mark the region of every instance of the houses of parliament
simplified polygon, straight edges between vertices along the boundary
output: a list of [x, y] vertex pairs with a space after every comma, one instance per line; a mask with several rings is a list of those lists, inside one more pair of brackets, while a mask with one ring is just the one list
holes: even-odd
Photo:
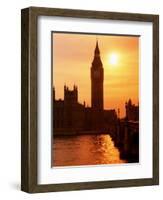
[[55, 99], [55, 89], [53, 89], [53, 134], [71, 134], [100, 132], [106, 132], [115, 131], [116, 126], [118, 119], [117, 114], [115, 110], [108, 110], [104, 109], [104, 89], [103, 85], [104, 79], [104, 70], [100, 55], [100, 51], [98, 41], [96, 41], [96, 46], [94, 52], [94, 56], [90, 70], [91, 88], [91, 106], [86, 106], [85, 102], [82, 104], [78, 102], [78, 88], [75, 84], [71, 91], [68, 86], [64, 84], [64, 99]]

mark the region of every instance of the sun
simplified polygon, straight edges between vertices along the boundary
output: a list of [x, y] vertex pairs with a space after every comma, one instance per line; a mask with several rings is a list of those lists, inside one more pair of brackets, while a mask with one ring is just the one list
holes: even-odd
[[109, 64], [114, 65], [116, 65], [118, 61], [118, 55], [115, 53], [111, 53], [109, 56], [109, 61], [108, 59]]

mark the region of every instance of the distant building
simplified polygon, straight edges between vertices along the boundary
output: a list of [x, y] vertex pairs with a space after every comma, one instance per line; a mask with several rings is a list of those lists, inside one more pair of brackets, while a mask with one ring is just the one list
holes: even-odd
[[116, 129], [117, 115], [115, 110], [104, 110], [103, 86], [104, 76], [104, 71], [102, 62], [100, 56], [100, 52], [98, 44], [97, 40], [94, 53], [94, 57], [90, 71], [91, 79], [91, 107], [85, 106], [85, 102], [82, 104], [78, 102], [78, 89], [76, 85], [74, 85], [71, 91], [65, 84], [64, 89], [64, 98], [62, 101], [61, 99], [57, 100], [55, 98], [55, 89], [54, 94], [53, 100], [54, 98], [53, 109], [53, 120], [54, 134], [67, 134], [84, 132], [107, 131], [113, 131], [113, 129]]
[[138, 104], [137, 107], [134, 103], [133, 105], [131, 99], [129, 99], [128, 102], [127, 101], [125, 105], [126, 111], [126, 119], [129, 121], [139, 121], [139, 108]]
[[132, 103], [131, 99], [129, 99], [125, 104], [126, 114], [125, 118], [120, 120], [119, 121], [117, 128], [117, 132], [114, 136], [113, 134], [113, 139], [115, 143], [115, 147], [116, 146], [119, 148], [120, 152], [120, 157], [123, 159], [127, 159], [129, 163], [130, 162], [139, 162], [139, 105], [136, 105]]
[[65, 131], [72, 132], [79, 131], [83, 130], [85, 115], [85, 106], [79, 103], [78, 102], [78, 90], [75, 84], [73, 90], [69, 90], [69, 89], [65, 84], [64, 89], [64, 100], [58, 99], [60, 100], [54, 100], [53, 108], [54, 118], [53, 116], [54, 122], [53, 121], [54, 127], [54, 132], [56, 131], [63, 132], [67, 132]]

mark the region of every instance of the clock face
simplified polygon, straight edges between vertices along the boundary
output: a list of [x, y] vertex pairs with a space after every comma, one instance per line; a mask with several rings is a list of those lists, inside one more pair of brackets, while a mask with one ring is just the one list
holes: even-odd
[[95, 78], [99, 78], [100, 74], [99, 71], [95, 70], [97, 71], [94, 71], [94, 76]]

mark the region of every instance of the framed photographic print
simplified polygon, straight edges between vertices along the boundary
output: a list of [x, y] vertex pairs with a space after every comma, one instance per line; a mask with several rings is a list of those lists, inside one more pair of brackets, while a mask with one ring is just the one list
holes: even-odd
[[21, 190], [30, 193], [104, 188], [138, 186], [159, 185], [159, 19], [159, 15], [108, 12], [31, 7], [22, 10], [21, 14], [22, 38], [22, 52], [21, 56], [22, 62], [22, 107], [21, 164]]

